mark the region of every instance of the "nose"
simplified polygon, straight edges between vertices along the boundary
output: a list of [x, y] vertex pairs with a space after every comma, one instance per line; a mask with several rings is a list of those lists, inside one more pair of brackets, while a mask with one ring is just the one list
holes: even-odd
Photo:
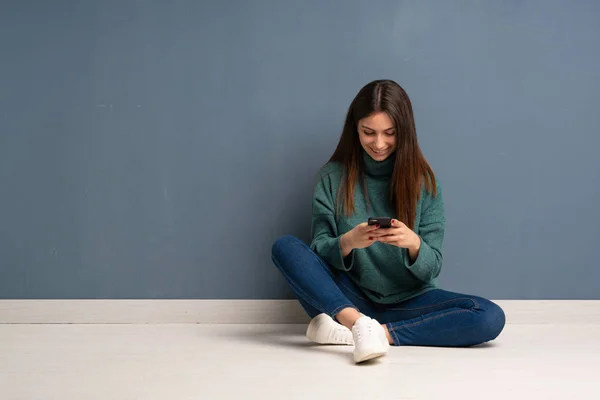
[[385, 148], [386, 145], [385, 142], [384, 138], [381, 136], [377, 136], [375, 143], [375, 146], [377, 150], [381, 150]]

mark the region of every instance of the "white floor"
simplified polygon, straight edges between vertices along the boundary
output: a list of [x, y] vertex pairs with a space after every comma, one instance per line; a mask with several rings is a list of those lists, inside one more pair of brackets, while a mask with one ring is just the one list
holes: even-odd
[[201, 325], [187, 324], [153, 325], [7, 325], [0, 325], [0, 400], [25, 399], [63, 400], [76, 399], [285, 399], [512, 399], [600, 399], [600, 390], [594, 380], [600, 379], [600, 325], [508, 325], [500, 337], [492, 344], [465, 349], [394, 347], [388, 356], [367, 365], [356, 366], [351, 361], [352, 347], [314, 346], [303, 337], [304, 325]]

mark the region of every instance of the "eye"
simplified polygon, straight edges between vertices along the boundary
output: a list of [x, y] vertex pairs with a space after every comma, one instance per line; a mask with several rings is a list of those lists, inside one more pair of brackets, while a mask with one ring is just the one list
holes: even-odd
[[390, 131], [392, 132], [386, 132], [386, 135], [389, 136], [393, 136], [395, 135], [395, 131]]
[[367, 131], [363, 130], [363, 133], [368, 136], [372, 136], [376, 133], [373, 131]]

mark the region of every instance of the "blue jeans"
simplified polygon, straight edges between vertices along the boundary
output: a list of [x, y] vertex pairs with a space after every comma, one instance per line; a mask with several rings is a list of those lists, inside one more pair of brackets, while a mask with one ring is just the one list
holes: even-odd
[[505, 314], [499, 306], [484, 298], [435, 289], [405, 301], [394, 304], [378, 304], [370, 301], [343, 271], [332, 270], [327, 264], [302, 241], [292, 236], [283, 236], [275, 242], [272, 249], [272, 258], [274, 263], [284, 276], [300, 303], [311, 318], [321, 313], [325, 313], [333, 317], [343, 309], [349, 307], [353, 308], [385, 325], [389, 331], [395, 345], [459, 347], [476, 345], [495, 339], [503, 329], [505, 324]]

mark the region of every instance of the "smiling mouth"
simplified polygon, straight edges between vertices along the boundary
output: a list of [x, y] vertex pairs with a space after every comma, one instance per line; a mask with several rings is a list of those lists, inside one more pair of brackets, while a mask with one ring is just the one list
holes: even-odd
[[387, 148], [386, 150], [378, 151], [372, 150], [374, 154], [378, 155], [382, 155], [387, 153], [388, 152]]

